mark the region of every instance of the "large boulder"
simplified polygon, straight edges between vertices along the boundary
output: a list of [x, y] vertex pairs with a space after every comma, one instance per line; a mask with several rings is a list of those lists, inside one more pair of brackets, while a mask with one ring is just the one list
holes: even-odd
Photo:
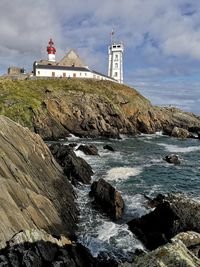
[[178, 127], [174, 127], [171, 133], [171, 136], [184, 139], [187, 138], [191, 137], [192, 136], [190, 132], [186, 129]]
[[72, 184], [77, 185], [77, 182], [80, 182], [84, 184], [89, 184], [91, 180], [91, 176], [93, 175], [93, 172], [91, 167], [85, 160], [81, 158], [76, 156], [75, 152], [72, 150], [74, 149], [69, 146], [60, 144], [61, 143], [55, 143], [57, 144], [53, 144], [49, 147], [53, 155], [57, 161], [62, 167], [64, 171], [64, 172], [72, 183]]
[[195, 245], [199, 244], [199, 234], [195, 233], [183, 233], [183, 234], [187, 240], [183, 241], [183, 237], [177, 236], [170, 241], [170, 243], [169, 243], [164, 246], [162, 246], [153, 251], [146, 254], [142, 254], [141, 256], [135, 257], [133, 263], [123, 263], [118, 266], [121, 267], [182, 267], [180, 266], [189, 267], [200, 267], [200, 259], [190, 251], [188, 246], [186, 243], [192, 244]]
[[71, 185], [59, 165], [54, 159], [50, 151], [39, 135], [36, 134], [3, 116], [0, 116], [0, 123], [1, 127], [0, 132], [0, 193], [1, 197], [0, 208], [0, 241], [5, 242], [11, 238], [16, 233], [23, 229], [44, 229], [49, 233], [58, 235], [62, 233], [68, 236], [74, 235], [78, 213], [75, 203], [75, 194]]
[[154, 249], [168, 242], [168, 241], [172, 236], [173, 226], [177, 219], [176, 215], [171, 208], [169, 203], [165, 202], [159, 204], [154, 211], [150, 212], [150, 213], [145, 215], [140, 218], [136, 218], [128, 222], [129, 228], [144, 244], [148, 249]]
[[83, 152], [85, 153], [83, 154], [90, 155], [99, 155], [98, 152], [98, 150], [96, 146], [94, 145], [81, 145], [76, 149], [79, 150]]
[[166, 243], [174, 236], [181, 232], [190, 231], [195, 231], [200, 233], [200, 203], [182, 194], [169, 194], [165, 196], [160, 194], [154, 199], [150, 201], [150, 206], [156, 208], [148, 214], [143, 216], [140, 218], [134, 219], [128, 223], [130, 230], [137, 235], [139, 239], [141, 239], [148, 249], [154, 249], [161, 245]]
[[108, 216], [114, 220], [117, 220], [121, 218], [123, 213], [124, 207], [124, 202], [122, 198], [120, 193], [111, 185], [103, 179], [99, 179], [99, 180], [92, 183], [90, 195], [94, 197], [95, 201], [100, 207]]

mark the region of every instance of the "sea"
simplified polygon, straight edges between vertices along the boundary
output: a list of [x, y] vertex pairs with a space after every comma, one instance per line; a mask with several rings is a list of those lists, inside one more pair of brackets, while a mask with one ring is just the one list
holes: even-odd
[[[91, 181], [95, 181], [102, 177], [115, 187], [121, 194], [125, 203], [125, 209], [123, 218], [118, 223], [111, 220], [104, 214], [94, 209], [92, 203], [93, 199], [89, 197], [90, 185], [82, 185], [75, 189], [78, 197], [77, 202], [80, 209], [80, 213], [77, 234], [79, 237], [79, 242], [88, 247], [94, 257], [102, 257], [119, 261], [131, 260], [136, 249], [146, 250], [142, 243], [130, 232], [126, 223], [134, 218], [140, 217], [150, 212], [145, 195], [152, 198], [161, 193], [181, 192], [199, 201], [200, 201], [200, 140], [196, 139], [186, 139], [184, 140], [166, 136], [159, 132], [152, 135], [141, 135], [134, 137], [121, 136], [121, 140], [109, 139], [91, 139], [79, 138], [72, 136], [65, 144], [76, 142], [78, 145], [83, 144], [87, 145], [92, 144], [98, 148], [99, 156], [86, 156], [82, 151], [76, 151], [77, 156], [84, 158], [92, 167], [94, 174]], [[181, 165], [175, 165], [167, 163], [163, 158], [172, 153], [178, 155], [181, 161]], [[116, 152], [111, 152], [102, 148], [107, 144], [112, 146]]]

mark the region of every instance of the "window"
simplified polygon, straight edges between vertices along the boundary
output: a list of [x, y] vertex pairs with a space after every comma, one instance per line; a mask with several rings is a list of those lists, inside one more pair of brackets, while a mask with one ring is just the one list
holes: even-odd
[[80, 76], [81, 78], [82, 74], [80, 71]]
[[115, 60], [118, 60], [118, 55], [115, 55]]
[[118, 63], [115, 63], [115, 68], [118, 68]]
[[120, 48], [122, 46], [118, 45], [117, 48]]
[[38, 71], [38, 75], [40, 75], [40, 71]]
[[73, 73], [73, 77], [75, 78], [76, 77], [76, 73]]
[[114, 76], [117, 77], [118, 75], [117, 71], [116, 73], [115, 71]]
[[85, 73], [85, 76], [87, 76], [87, 73]]
[[52, 77], [55, 77], [55, 72], [52, 72]]

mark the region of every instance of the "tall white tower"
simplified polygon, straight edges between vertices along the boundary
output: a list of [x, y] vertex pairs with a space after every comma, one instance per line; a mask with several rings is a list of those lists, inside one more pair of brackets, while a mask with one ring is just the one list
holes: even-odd
[[112, 30], [111, 37], [111, 45], [109, 45], [108, 50], [109, 59], [108, 68], [108, 76], [109, 76], [115, 79], [120, 83], [123, 83], [123, 59], [124, 45], [121, 43], [117, 43], [113, 41], [114, 30], [113, 32]]

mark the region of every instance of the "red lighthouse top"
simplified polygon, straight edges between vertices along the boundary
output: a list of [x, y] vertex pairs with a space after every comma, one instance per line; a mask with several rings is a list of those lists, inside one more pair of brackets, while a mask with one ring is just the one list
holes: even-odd
[[56, 50], [54, 46], [53, 47], [54, 44], [52, 40], [52, 38], [50, 38], [49, 43], [48, 47], [47, 45], [47, 50], [48, 54], [55, 54], [56, 52]]

